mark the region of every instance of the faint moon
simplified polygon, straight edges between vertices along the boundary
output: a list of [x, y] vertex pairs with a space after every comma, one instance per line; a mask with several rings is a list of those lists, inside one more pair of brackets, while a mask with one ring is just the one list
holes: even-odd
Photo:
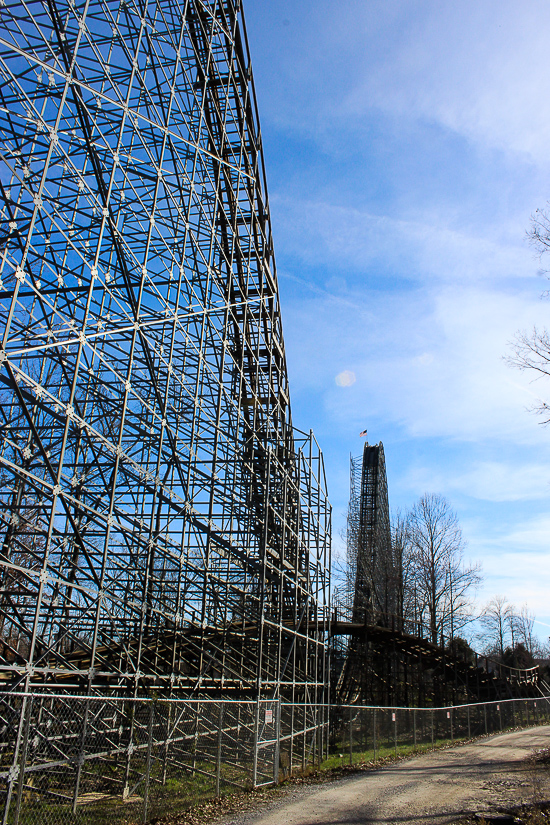
[[434, 360], [433, 354], [429, 353], [423, 353], [422, 355], [418, 356], [413, 359], [416, 364], [423, 366], [427, 366], [432, 364]]
[[336, 376], [335, 381], [337, 385], [343, 387], [347, 387], [352, 385], [356, 382], [356, 377], [354, 372], [349, 370], [345, 370]]

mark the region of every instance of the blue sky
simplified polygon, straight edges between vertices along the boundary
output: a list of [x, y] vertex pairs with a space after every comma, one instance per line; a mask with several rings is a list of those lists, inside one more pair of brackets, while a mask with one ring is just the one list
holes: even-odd
[[262, 127], [295, 425], [314, 430], [324, 451], [334, 518], [334, 545], [339, 548], [349, 489], [349, 455], [363, 450], [359, 432], [367, 426], [371, 443], [384, 441], [392, 509], [408, 509], [424, 491], [444, 494], [459, 514], [471, 560], [482, 562], [486, 579], [478, 601], [499, 593], [536, 611], [540, 638], [550, 634], [550, 431], [525, 409], [540, 397], [550, 399], [550, 384], [513, 370], [503, 360], [516, 331], [547, 324], [550, 306], [540, 295], [549, 285], [539, 271], [544, 266], [525, 239], [531, 214], [550, 200], [550, 5], [536, 2], [421, 0], [340, 0], [249, 0], [245, 10]]

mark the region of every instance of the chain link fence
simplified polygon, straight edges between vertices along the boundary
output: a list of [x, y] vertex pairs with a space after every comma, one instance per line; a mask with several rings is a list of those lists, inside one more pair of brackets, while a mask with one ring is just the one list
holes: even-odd
[[37, 823], [99, 825], [105, 823], [132, 825], [163, 816], [174, 815], [194, 805], [230, 792], [269, 784], [313, 766], [381, 759], [389, 753], [400, 753], [519, 726], [547, 723], [550, 718], [550, 699], [521, 699], [437, 709], [382, 708], [281, 703], [277, 701], [240, 701], [135, 699], [26, 694], [5, 694], [0, 697], [0, 812], [3, 825], [33, 825]]
[[397, 708], [342, 706], [331, 708], [331, 733], [329, 747], [333, 763], [355, 763], [361, 761], [375, 761], [389, 755], [398, 755], [452, 743], [458, 740], [466, 740], [483, 735], [494, 734], [507, 729], [550, 723], [550, 697], [536, 699], [516, 699], [441, 708]]
[[0, 785], [3, 823], [117, 823], [140, 823], [161, 815], [176, 813], [193, 805], [234, 790], [273, 783], [278, 780], [279, 703], [270, 701], [248, 702], [189, 700], [135, 700], [106, 698], [8, 694], [1, 699]]

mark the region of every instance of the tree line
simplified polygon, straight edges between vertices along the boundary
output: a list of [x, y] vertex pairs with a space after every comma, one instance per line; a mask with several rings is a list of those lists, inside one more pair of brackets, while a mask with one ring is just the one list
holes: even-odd
[[[504, 596], [495, 596], [482, 608], [474, 597], [483, 580], [481, 565], [465, 560], [466, 543], [456, 514], [445, 497], [434, 493], [421, 496], [411, 509], [394, 517], [387, 540], [374, 543], [365, 554], [358, 550], [356, 530], [350, 536], [348, 520], [348, 562], [344, 583], [336, 588], [336, 602], [347, 590], [347, 603], [357, 607], [357, 580], [368, 581], [364, 598], [369, 601], [360, 616], [370, 616], [370, 621], [386, 624], [396, 621], [410, 633], [426, 635], [433, 643], [443, 646], [452, 645], [470, 649], [470, 643], [480, 652], [513, 667], [531, 667], [538, 660], [550, 657], [550, 645], [543, 646], [534, 632], [535, 616], [526, 604], [517, 610]], [[369, 559], [368, 570], [359, 570], [360, 558]]]
[[[514, 667], [530, 667], [537, 660], [550, 659], [550, 638], [543, 644], [534, 632], [535, 616], [527, 605], [517, 608], [503, 595], [493, 596], [482, 609], [476, 604], [475, 593], [482, 582], [481, 565], [466, 563], [464, 558], [465, 544], [457, 516], [446, 499], [439, 494], [424, 494], [407, 513], [398, 513], [390, 525], [388, 512], [381, 529], [382, 541], [376, 541], [362, 555], [357, 529], [350, 529], [350, 516], [346, 536], [347, 564], [339, 585], [335, 590], [336, 602], [357, 605], [357, 581], [361, 579], [365, 604], [357, 615], [387, 622], [390, 614], [402, 624], [426, 629], [432, 642], [443, 645], [446, 639], [456, 640], [464, 633], [482, 652]], [[531, 373], [536, 377], [550, 377], [550, 330], [534, 328], [529, 332], [518, 332], [512, 344], [512, 354], [505, 358], [511, 366]], [[550, 208], [533, 214], [527, 237], [540, 258], [550, 254]], [[540, 399], [531, 410], [540, 416], [543, 425], [550, 425], [550, 402]], [[540, 297], [550, 298], [550, 289]], [[549, 277], [550, 270], [542, 270]]]
[[484, 644], [484, 652], [488, 655], [498, 658], [505, 664], [513, 667], [526, 668], [534, 666], [537, 660], [550, 658], [550, 638], [545, 646], [534, 632], [535, 615], [525, 603], [519, 610], [503, 596], [497, 595], [488, 602], [481, 615], [480, 622], [482, 629], [480, 637]]

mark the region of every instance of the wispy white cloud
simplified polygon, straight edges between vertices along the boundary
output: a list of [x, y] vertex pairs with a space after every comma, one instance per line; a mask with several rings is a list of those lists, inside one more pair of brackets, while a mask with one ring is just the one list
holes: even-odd
[[[454, 227], [441, 214], [423, 215], [423, 220], [407, 220], [323, 201], [308, 201], [278, 195], [272, 199], [277, 216], [277, 229], [284, 242], [285, 251], [310, 264], [334, 265], [341, 269], [350, 268], [364, 272], [370, 267], [383, 262], [385, 273], [389, 270], [404, 279], [417, 280], [449, 280], [462, 283], [491, 279], [500, 281], [512, 277], [532, 277], [540, 266], [525, 242], [523, 233], [516, 225], [510, 237], [503, 236], [502, 227], [491, 227], [488, 220], [474, 232]], [[384, 278], [380, 278], [378, 285], [384, 287]]]
[[488, 461], [481, 462], [470, 471], [456, 476], [452, 486], [458, 491], [481, 500], [500, 502], [543, 499], [550, 502], [550, 467], [546, 462], [538, 464], [532, 463], [524, 465], [508, 462]]
[[497, 593], [503, 593], [512, 602], [517, 605], [525, 604], [544, 621], [546, 617], [550, 619], [548, 601], [548, 582], [550, 578], [550, 517], [542, 515], [526, 521], [522, 527], [503, 532], [493, 529], [483, 534], [478, 534], [470, 544], [469, 550], [473, 555], [482, 557], [486, 583], [479, 596], [480, 601]]
[[[414, 5], [416, 14], [409, 16], [406, 36], [386, 41], [387, 49], [373, 61], [365, 61], [363, 77], [350, 92], [342, 108], [349, 114], [359, 114], [374, 106], [403, 117], [430, 119], [481, 144], [526, 154], [547, 164], [547, 148], [550, 137], [550, 68], [547, 58], [548, 32], [550, 28], [550, 9], [546, 3], [536, 0], [520, 7], [516, 3], [487, 0], [483, 2], [440, 3], [434, 1]], [[405, 16], [405, 4], [399, 1], [392, 6]], [[376, 13], [384, 13], [379, 5]]]
[[[502, 359], [509, 350], [508, 343], [520, 327], [528, 327], [535, 319], [543, 320], [548, 307], [520, 292], [507, 294], [495, 288], [448, 286], [442, 288], [387, 294], [357, 289], [352, 294], [358, 310], [354, 313], [326, 297], [307, 300], [308, 314], [303, 316], [303, 299], [288, 302], [290, 363], [295, 385], [312, 388], [322, 394], [328, 415], [340, 424], [351, 419], [359, 425], [366, 414], [398, 424], [412, 437], [441, 437], [470, 440], [513, 440], [518, 443], [540, 443], [541, 433], [536, 417], [527, 415], [526, 409], [538, 395], [550, 394], [550, 385], [530, 383], [530, 376], [512, 370]], [[357, 380], [345, 395], [334, 386], [334, 374], [352, 370]]]
[[497, 536], [492, 543], [505, 552], [509, 552], [511, 547], [515, 551], [522, 551], [526, 566], [530, 568], [534, 574], [540, 562], [539, 551], [543, 551], [547, 554], [543, 569], [550, 571], [550, 519], [550, 515], [543, 514], [515, 527], [504, 535]]
[[[517, 604], [528, 602], [542, 621], [550, 622], [548, 602], [550, 521], [546, 518], [550, 435], [526, 409], [537, 397], [550, 398], [550, 383], [510, 369], [503, 360], [516, 330], [548, 324], [549, 304], [538, 299], [546, 284], [533, 278], [540, 265], [524, 241], [530, 214], [550, 197], [550, 64], [547, 59], [550, 6], [541, 0], [519, 6], [512, 0], [464, 0], [460, 4], [429, 0], [343, 0], [335, 17], [331, 0], [258, 0], [256, 36], [263, 68], [255, 61], [270, 177], [271, 207], [282, 291], [283, 315], [295, 419], [322, 432], [337, 531], [348, 494], [348, 455], [360, 451], [358, 432], [368, 425], [370, 438], [385, 441], [392, 503], [406, 508], [423, 491], [443, 492], [458, 507], [472, 557], [482, 559], [487, 576], [483, 599], [500, 591]], [[335, 384], [335, 376], [353, 374], [357, 380], [343, 387]]]
[[[545, 583], [550, 575], [550, 569], [538, 563], [527, 569], [522, 566], [523, 554], [519, 553], [514, 556], [508, 555], [501, 558], [499, 563], [493, 566], [485, 564], [484, 569], [490, 587], [484, 587], [478, 594], [476, 600], [480, 608], [495, 595], [502, 594], [513, 604], [517, 607], [524, 605], [537, 616], [548, 617], [548, 591]], [[536, 635], [544, 639], [549, 636], [548, 632], [536, 627]]]
[[487, 502], [512, 502], [545, 500], [550, 502], [550, 466], [546, 461], [521, 463], [521, 461], [476, 460], [465, 470], [455, 466], [450, 471], [444, 472], [425, 465], [413, 466], [406, 477], [402, 479], [401, 484], [417, 496], [428, 490], [436, 490], [449, 497], [461, 496]]
[[[520, 6], [512, 0], [462, 0], [461, 4], [428, 0], [374, 0], [367, 4], [350, 0], [341, 3], [336, 17], [329, 2], [301, 2], [298, 11], [280, 0], [261, 38], [263, 48], [278, 70], [262, 80], [266, 85], [263, 100], [266, 115], [289, 130], [298, 130], [322, 141], [328, 132], [360, 131], [360, 121], [378, 110], [401, 120], [422, 120], [439, 125], [478, 144], [524, 155], [540, 163], [547, 164], [550, 135], [550, 67], [547, 57], [550, 8], [543, 0], [533, 0]], [[274, 49], [288, 49], [287, 60], [277, 61]], [[289, 15], [291, 26], [282, 28], [278, 19]], [[276, 30], [281, 39], [271, 36]]]

